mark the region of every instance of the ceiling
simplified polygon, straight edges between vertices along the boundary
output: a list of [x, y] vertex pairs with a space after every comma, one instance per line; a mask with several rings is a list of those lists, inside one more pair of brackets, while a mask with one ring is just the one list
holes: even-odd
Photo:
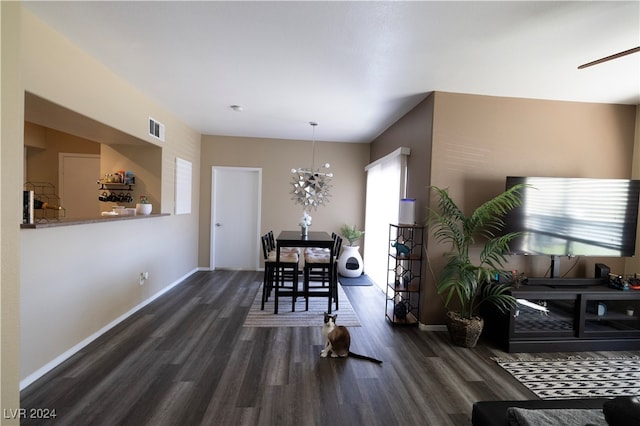
[[[317, 140], [368, 143], [433, 91], [582, 102], [640, 104], [640, 52], [578, 71], [578, 65], [640, 45], [640, 2], [558, 2], [456, 2], [411, 1], [251, 2], [237, 1], [85, 2], [25, 1], [24, 6], [71, 41], [202, 134], [309, 140], [313, 136], [309, 121], [319, 122], [314, 134]], [[230, 109], [233, 104], [243, 106], [242, 113]]]

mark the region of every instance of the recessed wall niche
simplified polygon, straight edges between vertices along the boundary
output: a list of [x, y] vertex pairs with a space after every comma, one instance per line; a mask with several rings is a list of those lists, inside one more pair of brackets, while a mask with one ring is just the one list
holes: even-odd
[[[61, 203], [63, 207], [77, 205], [91, 205], [84, 209], [76, 208], [77, 214], [68, 210], [65, 219], [93, 219], [100, 216], [102, 211], [111, 211], [114, 205], [123, 205], [127, 207], [134, 207], [140, 196], [145, 195], [154, 206], [153, 213], [161, 213], [161, 182], [162, 148], [158, 146], [135, 137], [30, 93], [25, 93], [25, 108], [24, 141], [25, 147], [24, 182], [49, 182], [57, 188], [61, 188], [60, 174], [61, 168], [69, 167], [60, 158], [77, 157], [96, 158], [95, 166], [89, 166], [84, 172], [77, 171], [80, 181], [75, 191], [65, 191]], [[105, 190], [98, 182], [104, 175], [125, 170], [134, 174], [135, 185], [115, 188], [111, 191]], [[117, 196], [114, 201], [104, 200], [104, 194], [114, 192]], [[131, 197], [120, 197], [125, 194]]]

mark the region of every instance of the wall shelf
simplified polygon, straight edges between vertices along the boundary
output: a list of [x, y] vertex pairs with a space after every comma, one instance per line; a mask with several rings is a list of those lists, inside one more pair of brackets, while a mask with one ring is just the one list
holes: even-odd
[[96, 182], [100, 185], [98, 190], [103, 192], [98, 195], [98, 200], [102, 202], [116, 202], [129, 204], [134, 202], [134, 197], [129, 193], [135, 189], [133, 189], [134, 183], [113, 182], [109, 182], [103, 179]]

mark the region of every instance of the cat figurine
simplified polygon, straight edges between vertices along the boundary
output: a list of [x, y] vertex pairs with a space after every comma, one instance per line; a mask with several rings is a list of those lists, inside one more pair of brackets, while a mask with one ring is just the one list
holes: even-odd
[[346, 327], [336, 325], [337, 314], [331, 315], [325, 312], [322, 333], [326, 340], [325, 348], [321, 352], [321, 357], [326, 358], [330, 353], [332, 357], [346, 357], [348, 356], [359, 359], [368, 360], [379, 364], [383, 361], [374, 358], [354, 353], [350, 351], [350, 333]]
[[398, 242], [392, 244], [392, 247], [396, 248], [397, 255], [400, 256], [407, 256], [409, 255], [411, 250], [410, 250], [408, 246], [402, 243]]

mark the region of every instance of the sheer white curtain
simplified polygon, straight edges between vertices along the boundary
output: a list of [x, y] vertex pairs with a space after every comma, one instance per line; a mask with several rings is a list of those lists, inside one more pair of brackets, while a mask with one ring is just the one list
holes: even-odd
[[403, 147], [380, 159], [366, 166], [367, 175], [365, 225], [364, 262], [364, 268], [368, 276], [378, 285], [384, 289], [388, 278], [387, 262], [389, 243], [389, 224], [398, 223], [400, 199], [405, 197], [406, 187], [406, 159], [410, 152], [409, 148]]

